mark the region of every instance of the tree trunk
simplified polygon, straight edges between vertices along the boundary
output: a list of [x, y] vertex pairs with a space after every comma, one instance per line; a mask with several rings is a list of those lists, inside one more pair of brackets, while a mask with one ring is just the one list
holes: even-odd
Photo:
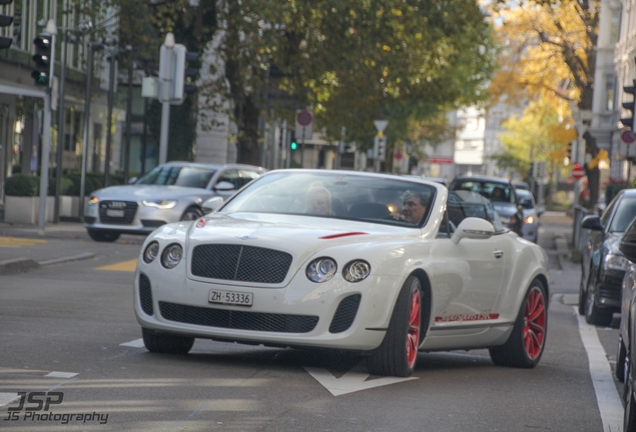
[[260, 114], [260, 110], [255, 104], [252, 96], [248, 96], [244, 101], [242, 108], [241, 118], [242, 120], [239, 126], [241, 130], [239, 134], [237, 162], [240, 163], [255, 165], [260, 165], [259, 138], [259, 129], [258, 127]]

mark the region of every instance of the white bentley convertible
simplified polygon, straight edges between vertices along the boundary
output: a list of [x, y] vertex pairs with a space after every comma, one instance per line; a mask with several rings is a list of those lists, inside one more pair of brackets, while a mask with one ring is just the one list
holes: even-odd
[[408, 376], [413, 372], [419, 351], [430, 351], [487, 348], [496, 365], [530, 368], [538, 364], [544, 348], [547, 329], [548, 285], [547, 257], [543, 249], [504, 228], [489, 201], [469, 191], [450, 192], [442, 185], [417, 179], [369, 173], [316, 170], [278, 170], [259, 177], [224, 204], [216, 197], [206, 203], [209, 213], [195, 221], [173, 223], [162, 226], [148, 236], [142, 248], [135, 279], [135, 311], [147, 350], [159, 353], [188, 353], [197, 338], [295, 348], [310, 347], [350, 350], [366, 356], [369, 372], [380, 375]]

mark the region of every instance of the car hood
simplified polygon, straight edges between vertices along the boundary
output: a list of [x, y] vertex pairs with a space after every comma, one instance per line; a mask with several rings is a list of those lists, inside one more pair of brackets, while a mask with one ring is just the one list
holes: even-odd
[[609, 253], [622, 256], [623, 254], [619, 249], [619, 243], [624, 233], [622, 232], [609, 232], [604, 242], [604, 247], [606, 247]]
[[495, 210], [499, 215], [506, 216], [511, 216], [515, 215], [518, 211], [517, 207], [516, 205], [511, 203], [509, 204], [504, 204], [500, 203], [494, 204], [493, 202], [493, 206]]
[[128, 200], [137, 201], [145, 199], [175, 199], [189, 195], [207, 195], [212, 193], [206, 189], [177, 186], [155, 185], [124, 185], [122, 186], [114, 186], [101, 189], [94, 192], [91, 195], [101, 199], [107, 199]]
[[216, 213], [203, 217], [193, 224], [189, 232], [189, 247], [207, 243], [232, 243], [291, 251], [302, 251], [304, 257], [309, 256], [316, 251], [333, 246], [358, 244], [362, 246], [371, 242], [377, 242], [381, 238], [389, 242], [404, 237], [419, 237], [422, 230], [396, 227], [386, 225], [326, 218], [265, 214], [248, 214], [244, 213], [228, 215]]

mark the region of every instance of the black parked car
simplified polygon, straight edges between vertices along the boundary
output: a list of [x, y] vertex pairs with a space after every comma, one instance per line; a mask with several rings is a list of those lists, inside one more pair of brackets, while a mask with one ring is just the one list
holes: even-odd
[[615, 374], [619, 381], [625, 381], [623, 395], [625, 404], [623, 432], [636, 432], [636, 400], [634, 392], [636, 388], [634, 380], [636, 376], [633, 370], [633, 366], [636, 362], [636, 302], [634, 297], [636, 293], [636, 266], [632, 263], [636, 263], [636, 219], [627, 228], [619, 243], [619, 248], [626, 258], [631, 262], [623, 280], [621, 308], [621, 321], [618, 344], [618, 349]]
[[585, 315], [586, 321], [591, 324], [607, 326], [611, 323], [614, 312], [620, 312], [621, 302], [621, 289], [625, 273], [628, 267], [628, 262], [619, 248], [619, 242], [628, 225], [636, 215], [636, 189], [628, 189], [619, 192], [609, 205], [602, 216], [590, 215], [584, 217], [581, 223], [581, 227], [590, 230], [588, 241], [582, 251], [582, 274], [580, 286], [579, 307], [579, 314]]
[[510, 181], [502, 178], [469, 176], [470, 177], [459, 177], [453, 180], [449, 188], [450, 192], [457, 191], [469, 191], [478, 193], [491, 201], [495, 210], [504, 226], [522, 237], [523, 210], [519, 203], [519, 200], [514, 187]]

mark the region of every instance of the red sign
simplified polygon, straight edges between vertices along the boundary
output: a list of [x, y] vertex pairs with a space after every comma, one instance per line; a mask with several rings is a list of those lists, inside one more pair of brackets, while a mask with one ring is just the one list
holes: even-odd
[[450, 164], [454, 163], [452, 158], [438, 157], [427, 157], [420, 159], [424, 162], [426, 162], [436, 164]]
[[627, 145], [629, 145], [635, 142], [636, 138], [631, 130], [624, 130], [621, 134], [621, 138], [623, 142]]
[[396, 161], [400, 161], [403, 157], [403, 156], [402, 152], [398, 151], [397, 150], [394, 154], [394, 158]]
[[585, 176], [586, 173], [585, 172], [584, 168], [578, 164], [575, 164], [575, 165], [572, 172], [572, 177], [573, 177], [578, 180]]
[[311, 124], [313, 120], [313, 116], [311, 112], [307, 110], [302, 110], [298, 113], [297, 117], [297, 121], [300, 126], [305, 127]]

